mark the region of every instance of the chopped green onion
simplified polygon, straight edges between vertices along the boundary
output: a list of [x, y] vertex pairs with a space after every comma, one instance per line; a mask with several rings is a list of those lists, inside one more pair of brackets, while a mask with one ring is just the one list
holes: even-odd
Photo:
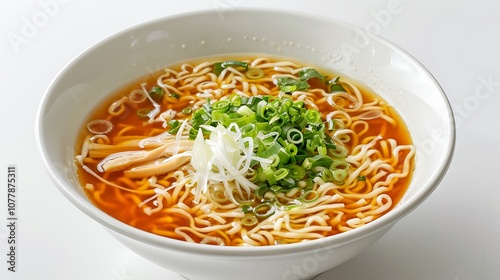
[[244, 106], [239, 107], [236, 112], [241, 115], [244, 116], [250, 116], [255, 114], [251, 109], [244, 105]]
[[328, 86], [330, 93], [339, 92], [339, 91], [346, 92], [345, 88], [341, 85], [340, 80], [339, 82], [340, 77], [336, 77], [336, 78], [331, 80], [328, 82]]
[[261, 173], [260, 171], [261, 177], [260, 175], [261, 179], [267, 180], [267, 181], [269, 184], [270, 185], [276, 184], [277, 182], [277, 180], [274, 174], [274, 169], [272, 168], [262, 168]]
[[333, 170], [338, 169], [347, 170], [349, 168], [349, 164], [344, 160], [334, 160], [330, 166], [329, 168]]
[[275, 212], [275, 208], [269, 203], [265, 202], [267, 203], [262, 203], [254, 207], [253, 212], [255, 215], [256, 216], [262, 218], [266, 218], [270, 216]]
[[333, 171], [330, 169], [324, 169], [322, 172], [322, 176], [320, 177], [324, 180], [323, 181], [327, 182], [331, 182], [335, 180], [335, 179], [333, 175]]
[[223, 65], [222, 67], [222, 62], [216, 62], [218, 63], [214, 63], [213, 70], [214, 74], [218, 75], [216, 76], [220, 75], [220, 74], [224, 69]]
[[168, 126], [171, 128], [168, 130], [168, 133], [172, 134], [176, 134], [178, 131], [180, 127], [180, 122], [177, 120], [172, 120], [168, 122]]
[[[314, 186], [314, 178], [320, 178], [326, 182], [332, 182], [339, 185], [343, 184], [348, 175], [349, 165], [345, 160], [347, 149], [342, 145], [338, 145], [329, 134], [329, 129], [335, 129], [333, 120], [325, 122], [319, 112], [308, 108], [304, 101], [294, 101], [290, 99], [277, 96], [255, 96], [247, 97], [233, 94], [226, 98], [211, 103], [209, 99], [201, 108], [191, 113], [189, 135], [189, 139], [196, 139], [199, 130], [206, 139], [210, 134], [208, 126], [216, 127], [221, 126], [228, 128], [233, 124], [231, 131], [240, 131], [241, 139], [250, 138], [253, 142], [246, 142], [245, 146], [249, 148], [251, 143], [253, 156], [266, 160], [250, 159], [251, 172], [248, 172], [243, 176], [258, 187], [250, 196], [260, 200], [262, 206], [252, 208], [256, 218], [272, 214], [275, 209], [287, 208], [291, 202], [283, 195], [297, 188], [301, 192], [309, 190]], [[303, 79], [317, 78], [321, 79], [320, 73], [316, 71], [305, 71], [302, 75]], [[308, 86], [305, 80], [291, 79], [292, 86]], [[305, 201], [312, 201], [315, 193], [309, 193]], [[179, 124], [172, 123], [168, 129], [175, 131]], [[281, 83], [286, 82], [287, 78], [277, 79]], [[221, 194], [215, 193], [218, 197], [222, 198]], [[240, 203], [252, 205], [248, 202]], [[236, 198], [239, 194], [233, 194]]]
[[357, 180], [360, 181], [366, 181], [366, 176], [358, 176]]
[[289, 99], [284, 99], [281, 105], [278, 109], [278, 113], [287, 115], [288, 110], [292, 107], [293, 103], [293, 101]]
[[[259, 198], [263, 198], [264, 194], [269, 190], [269, 186], [266, 184], [261, 184], [257, 190], [256, 192], [256, 196]], [[262, 169], [260, 166], [258, 170], [259, 172], [259, 177], [263, 177], [262, 174], [263, 174]], [[264, 181], [265, 180], [265, 176], [263, 180], [263, 178], [260, 178], [260, 181]]]
[[338, 145], [334, 148], [336, 149], [331, 149], [329, 150], [329, 154], [333, 157], [340, 158], [344, 158], [347, 156], [348, 150], [346, 147], [339, 145]]
[[298, 153], [298, 149], [296, 145], [292, 143], [290, 143], [284, 146], [285, 150], [289, 155], [294, 156]]
[[173, 98], [178, 99], [180, 98], [180, 95], [176, 93], [172, 93], [169, 95]]
[[229, 101], [230, 101], [232, 106], [236, 106], [238, 107], [242, 105], [242, 97], [237, 94], [233, 93], [235, 94], [233, 94], [229, 97]]
[[241, 220], [242, 224], [245, 226], [252, 226], [256, 224], [257, 224], [258, 220], [254, 215], [250, 214], [246, 214]]
[[258, 173], [253, 169], [249, 169], [245, 175], [245, 176], [248, 180], [252, 182], [256, 182]]
[[279, 115], [275, 115], [270, 118], [272, 119], [269, 119], [269, 123], [276, 126], [280, 126], [283, 122], [280, 116]]
[[299, 71], [298, 75], [298, 79], [287, 77], [282, 77], [278, 78], [277, 82], [278, 88], [279, 86], [281, 92], [288, 93], [305, 90], [310, 88], [312, 86], [307, 82], [314, 78], [319, 80], [320, 83], [325, 84], [326, 77], [322, 74], [316, 70], [311, 68], [307, 68], [309, 69], [304, 69]]
[[156, 86], [155, 86], [148, 92], [151, 98], [157, 101], [161, 99], [164, 94], [164, 92], [163, 88]]
[[292, 156], [289, 152], [288, 153], [284, 147], [281, 147], [278, 152], [278, 155], [281, 161], [281, 162], [288, 163], [290, 160]]
[[255, 122], [255, 115], [243, 116], [242, 116], [238, 114], [229, 114], [231, 115], [226, 115], [225, 123], [224, 124], [225, 126], [229, 126], [229, 124], [234, 123], [238, 125], [238, 127], [241, 127], [245, 125], [250, 124]]
[[[274, 132], [273, 127], [269, 123], [265, 122], [259, 122], [255, 123], [255, 128], [259, 131], [261, 135], [265, 135], [264, 133], [270, 132]], [[278, 134], [279, 136], [279, 133]]]
[[270, 129], [270, 132], [275, 132], [279, 135], [281, 135], [282, 129], [282, 127], [278, 125], [274, 125], [276, 126], [272, 126]]
[[151, 111], [150, 109], [146, 108], [141, 108], [137, 110], [136, 113], [139, 118], [144, 118], [148, 116], [148, 115]]
[[272, 161], [270, 165], [270, 167], [277, 167], [280, 163], [280, 157], [276, 154], [271, 155], [268, 159], [271, 159]]
[[248, 69], [248, 65], [246, 62], [233, 60], [226, 60], [228, 61], [224, 61], [221, 65], [223, 68], [232, 67], [237, 70], [239, 71], [243, 71]]
[[290, 143], [297, 144], [302, 143], [304, 138], [302, 133], [299, 129], [295, 128], [291, 128], [287, 130], [286, 134], [286, 138]]
[[281, 186], [277, 185], [273, 185], [270, 187], [270, 191], [274, 193], [278, 193], [283, 191], [283, 188]]
[[306, 173], [305, 169], [301, 166], [294, 164], [290, 165], [287, 166], [289, 172], [288, 176], [293, 179], [298, 180], [300, 180], [304, 178], [306, 174]]
[[284, 191], [289, 190], [297, 187], [297, 182], [296, 180], [289, 177], [286, 177], [284, 178], [278, 182], [279, 185], [283, 187]]
[[319, 155], [315, 155], [317, 156], [306, 158], [304, 161], [302, 165], [305, 169], [311, 169], [315, 167], [319, 166], [327, 168], [330, 166], [333, 161], [330, 157], [326, 156]]
[[285, 178], [288, 174], [289, 172], [288, 170], [284, 168], [281, 168], [277, 170], [274, 173], [275, 179], [278, 180]]
[[264, 104], [266, 105], [261, 106], [258, 112], [257, 111], [258, 116], [265, 120], [270, 120], [270, 119], [278, 114], [277, 109], [273, 107], [273, 106], [269, 104]]
[[249, 137], [254, 138], [257, 136], [258, 130], [257, 128], [256, 130], [256, 125], [252, 123], [245, 125], [240, 128], [241, 131], [243, 135], [243, 137]]
[[259, 79], [263, 77], [264, 77], [264, 71], [262, 69], [258, 68], [250, 68], [252, 69], [248, 69], [248, 71], [244, 74], [250, 79]]
[[335, 181], [340, 182], [344, 182], [348, 174], [346, 170], [338, 169], [333, 172], [333, 177]]
[[321, 114], [317, 111], [313, 110], [308, 110], [305, 114], [304, 116], [309, 124], [318, 124], [322, 122], [321, 118]]
[[247, 70], [248, 69], [248, 65], [246, 62], [233, 60], [226, 60], [228, 61], [214, 63], [214, 72], [217, 76], [218, 75], [225, 69], [229, 67], [231, 67], [238, 71], [243, 72]]
[[231, 104], [230, 100], [226, 99], [225, 99], [214, 102], [211, 106], [212, 110], [215, 111], [220, 111], [224, 112], [230, 109], [229, 108], [229, 107]]
[[324, 140], [325, 147], [329, 149], [336, 149], [337, 147], [335, 143], [332, 138], [328, 135], [325, 134], [325, 136], [323, 140]]
[[247, 204], [245, 204], [241, 206], [241, 211], [244, 213], [248, 213], [253, 211], [253, 207], [252, 209], [251, 205]]
[[312, 190], [308, 190], [310, 191], [306, 191], [301, 197], [300, 200], [306, 203], [310, 203], [313, 202], [319, 198], [319, 194], [316, 191]]
[[298, 108], [304, 108], [305, 106], [305, 102], [301, 100], [300, 101], [296, 101], [293, 103], [293, 107], [294, 106]]
[[193, 108], [191, 107], [188, 107], [184, 108], [181, 112], [184, 114], [191, 114], [193, 110]]

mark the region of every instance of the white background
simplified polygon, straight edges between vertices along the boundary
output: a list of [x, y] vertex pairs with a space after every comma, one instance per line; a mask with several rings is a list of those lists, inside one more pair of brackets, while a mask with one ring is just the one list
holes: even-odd
[[[0, 267], [0, 279], [84, 279], [101, 280], [184, 279], [144, 260], [114, 240], [102, 227], [79, 211], [60, 194], [45, 172], [35, 142], [35, 116], [41, 97], [53, 78], [74, 57], [99, 40], [123, 29], [151, 19], [197, 9], [218, 9], [222, 14], [238, 7], [260, 6], [302, 11], [335, 18], [377, 33], [400, 46], [421, 61], [435, 76], [446, 92], [454, 109], [457, 122], [457, 144], [454, 160], [444, 180], [427, 201], [397, 224], [389, 233], [366, 251], [346, 263], [319, 276], [316, 280], [413, 279], [464, 280], [500, 279], [500, 127], [499, 123], [500, 87], [500, 5], [497, 1], [479, 0], [445, 1], [383, 0], [333, 1], [220, 0], [188, 1], [147, 0], [143, 1], [53, 0], [2, 0], [0, 4], [0, 175]], [[8, 239], [10, 232], [7, 226], [7, 165], [14, 165], [18, 168], [16, 273], [7, 270]]]

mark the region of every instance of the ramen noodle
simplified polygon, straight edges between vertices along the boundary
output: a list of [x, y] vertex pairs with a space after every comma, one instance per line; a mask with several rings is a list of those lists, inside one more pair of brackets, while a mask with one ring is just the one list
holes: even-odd
[[391, 210], [401, 198], [408, 186], [414, 164], [415, 149], [405, 124], [392, 107], [378, 95], [346, 78], [333, 75], [291, 60], [265, 57], [240, 57], [187, 62], [165, 68], [138, 81], [111, 95], [112, 99], [96, 109], [82, 128], [75, 159], [78, 174], [84, 190], [95, 205], [118, 220], [147, 232], [188, 242], [232, 246], [259, 246], [294, 243], [321, 238], [355, 229], [373, 221]]

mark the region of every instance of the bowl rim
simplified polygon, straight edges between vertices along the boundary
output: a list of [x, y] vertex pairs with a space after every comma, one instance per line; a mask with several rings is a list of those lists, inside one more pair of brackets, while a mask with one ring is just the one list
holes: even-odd
[[[158, 247], [203, 254], [233, 256], [257, 256], [265, 254], [277, 255], [305, 251], [354, 242], [368, 235], [391, 227], [399, 220], [411, 212], [419, 205], [433, 192], [444, 177], [451, 164], [455, 149], [456, 135], [456, 126], [451, 104], [443, 89], [435, 78], [425, 66], [413, 56], [399, 46], [376, 34], [363, 29], [372, 38], [397, 51], [406, 59], [423, 71], [438, 90], [446, 108], [446, 116], [449, 120], [447, 130], [449, 134], [449, 140], [445, 147], [444, 160], [440, 165], [440, 169], [430, 177], [426, 185], [416, 194], [407, 200], [401, 205], [373, 221], [359, 228], [321, 239], [313, 240], [281, 246], [213, 246], [187, 242], [164, 237], [135, 228], [112, 217], [100, 210], [84, 197], [79, 196], [67, 189], [66, 184], [60, 177], [50, 161], [50, 156], [46, 154], [44, 136], [44, 122], [43, 115], [50, 105], [49, 100], [52, 95], [56, 94], [53, 90], [69, 68], [92, 51], [116, 38], [136, 29], [153, 25], [160, 22], [167, 22], [186, 17], [194, 17], [214, 13], [214, 9], [199, 9], [165, 16], [138, 23], [106, 36], [83, 50], [66, 64], [55, 76], [43, 95], [37, 111], [35, 127], [36, 143], [46, 171], [59, 190], [68, 200], [85, 214], [105, 227], [117, 233], [132, 239]], [[359, 27], [334, 18], [307, 12], [300, 12], [292, 10], [271, 8], [243, 7], [235, 7], [230, 13], [254, 13], [292, 16], [307, 19], [312, 19], [330, 24], [342, 26], [342, 28], [354, 29]]]

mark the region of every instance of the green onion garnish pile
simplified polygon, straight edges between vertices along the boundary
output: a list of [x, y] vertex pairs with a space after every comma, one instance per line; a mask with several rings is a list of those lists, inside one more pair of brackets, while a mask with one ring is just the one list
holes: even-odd
[[[190, 122], [192, 127], [189, 133], [189, 139], [195, 140], [200, 130], [205, 139], [210, 136], [209, 127], [216, 127], [221, 125], [226, 128], [236, 124], [240, 129], [242, 138], [252, 138], [254, 147], [253, 153], [258, 158], [267, 159], [266, 163], [253, 160], [251, 166], [253, 171], [246, 174], [246, 178], [259, 187], [253, 192], [263, 205], [283, 206], [288, 207], [313, 201], [318, 197], [312, 189], [313, 181], [318, 177], [325, 182], [333, 182], [337, 184], [342, 184], [346, 178], [348, 165], [345, 161], [346, 151], [344, 147], [337, 147], [332, 139], [326, 132], [330, 128], [326, 128], [319, 112], [311, 109], [306, 109], [303, 101], [294, 101], [285, 97], [261, 96], [248, 98], [233, 94], [229, 98], [207, 103], [193, 113]], [[280, 199], [280, 193], [287, 193], [289, 198], [291, 192], [295, 193], [293, 201]], [[262, 210], [264, 206], [254, 206], [253, 210], [261, 215], [271, 211], [256, 211]], [[175, 124], [170, 129], [175, 131], [179, 124]]]

